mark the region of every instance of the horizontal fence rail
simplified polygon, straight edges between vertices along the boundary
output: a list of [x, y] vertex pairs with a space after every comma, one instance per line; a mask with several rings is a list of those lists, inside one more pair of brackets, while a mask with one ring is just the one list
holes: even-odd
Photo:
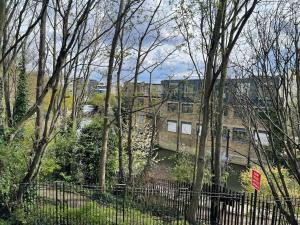
[[[186, 216], [191, 196], [197, 193], [192, 192], [188, 186], [172, 188], [161, 185], [147, 185], [141, 188], [133, 187], [128, 187], [122, 184], [118, 185], [114, 188], [103, 193], [100, 192], [97, 186], [89, 185], [74, 185], [66, 183], [34, 183], [32, 184], [24, 184], [27, 188], [22, 201], [22, 207], [30, 224], [47, 225], [53, 224], [60, 225], [90, 225], [95, 224], [104, 225], [108, 224], [137, 225], [158, 225], [162, 224], [181, 225], [187, 225], [189, 224]], [[218, 224], [223, 225], [288, 225], [285, 219], [273, 198], [259, 198], [255, 199], [253, 194], [233, 192], [223, 187], [213, 190], [211, 186], [205, 185], [202, 192], [199, 195], [198, 209], [196, 214], [196, 218], [199, 225], [210, 224], [212, 219], [216, 219], [216, 212], [219, 219]], [[300, 222], [300, 199], [293, 199], [292, 201], [295, 209], [296, 216]]]

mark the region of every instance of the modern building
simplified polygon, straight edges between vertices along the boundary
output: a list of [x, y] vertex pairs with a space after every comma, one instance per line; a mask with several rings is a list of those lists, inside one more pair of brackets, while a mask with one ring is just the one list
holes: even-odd
[[[173, 151], [183, 151], [195, 154], [198, 147], [201, 125], [200, 107], [201, 103], [201, 86], [204, 80], [163, 80], [160, 86], [158, 86], [160, 91], [159, 98], [162, 103], [159, 112], [159, 116], [158, 139], [159, 147], [165, 149]], [[249, 158], [256, 161], [256, 156], [254, 151], [251, 147], [249, 136], [244, 125], [244, 120], [241, 119], [241, 115], [239, 107], [235, 99], [234, 90], [239, 90], [239, 94], [245, 94], [259, 105], [260, 101], [251, 79], [228, 79], [226, 85], [224, 97], [224, 101], [225, 105], [224, 110], [222, 151], [222, 160], [225, 161], [229, 153], [229, 163], [240, 165], [247, 165]], [[268, 139], [262, 127], [258, 134], [264, 145], [268, 145]], [[213, 133], [209, 132], [206, 148], [212, 148], [212, 138]], [[141, 95], [137, 97], [137, 102], [144, 104], [148, 95]], [[145, 112], [139, 112], [137, 116], [139, 122], [144, 123]], [[143, 83], [141, 89], [150, 85]], [[209, 156], [211, 151], [207, 151]]]
[[[201, 128], [201, 114], [200, 110], [201, 102], [201, 88], [203, 80], [196, 79], [192, 80], [164, 80], [159, 84], [137, 83], [137, 93], [135, 103], [135, 108], [139, 110], [135, 114], [135, 122], [142, 126], [148, 121], [152, 120], [153, 110], [158, 112], [157, 118], [158, 142], [160, 148], [172, 151], [184, 151], [195, 155], [198, 146]], [[245, 95], [259, 106], [265, 104], [260, 99], [252, 79], [227, 79], [225, 87], [224, 100], [224, 108], [222, 152], [221, 159], [225, 162], [228, 153], [228, 163], [244, 166], [248, 164], [250, 159], [256, 161], [256, 155], [254, 151], [251, 147], [250, 138], [244, 124], [246, 115], [241, 115], [241, 110], [236, 100], [237, 94], [241, 95]], [[260, 128], [258, 135], [261, 140], [263, 145], [269, 145], [267, 136], [263, 128]], [[124, 85], [125, 96], [132, 96], [133, 88], [133, 84], [129, 82]], [[212, 137], [214, 131], [210, 131], [208, 137], [206, 147], [212, 149]], [[150, 98], [158, 104], [153, 107], [147, 108], [149, 104], [149, 88], [151, 88], [152, 98]], [[209, 156], [212, 151], [207, 151]]]

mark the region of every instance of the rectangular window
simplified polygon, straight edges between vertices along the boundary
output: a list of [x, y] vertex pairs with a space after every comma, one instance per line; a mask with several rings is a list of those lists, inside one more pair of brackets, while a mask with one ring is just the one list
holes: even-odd
[[236, 108], [234, 110], [234, 117], [240, 117], [241, 115], [241, 110], [240, 110]]
[[168, 103], [167, 108], [168, 106], [168, 112], [177, 112], [178, 110], [178, 103]]
[[260, 140], [260, 143], [264, 146], [268, 146], [269, 144], [268, 136], [266, 132], [262, 131], [258, 131], [258, 133], [256, 133], [255, 138], [256, 143], [259, 143]]
[[186, 122], [182, 122], [181, 125], [181, 133], [184, 134], [192, 134], [192, 123]]
[[229, 109], [226, 105], [223, 110], [223, 116], [228, 116], [229, 114]]
[[137, 99], [138, 101], [137, 102], [139, 106], [145, 105], [144, 104], [144, 98], [139, 98]]
[[223, 126], [223, 140], [227, 140], [228, 136], [228, 134], [229, 128], [227, 126]]
[[201, 125], [197, 124], [196, 129], [197, 134], [200, 136], [201, 135], [202, 125], [200, 124]]
[[143, 124], [145, 123], [145, 115], [138, 115], [138, 123]]
[[238, 91], [240, 95], [244, 95], [248, 96], [250, 91], [250, 83], [244, 82], [240, 82], [242, 83], [238, 83]]
[[177, 122], [175, 121], [167, 121], [167, 130], [170, 132], [177, 132]]
[[183, 103], [182, 106], [182, 113], [193, 113], [193, 104], [189, 103]]
[[184, 94], [187, 96], [192, 95], [194, 91], [194, 89], [192, 85], [190, 84], [185, 84], [184, 87]]
[[248, 140], [247, 135], [246, 129], [242, 128], [233, 128], [232, 135], [233, 142], [234, 141], [244, 142]]
[[171, 95], [172, 96], [176, 96], [177, 98], [178, 94], [178, 84], [176, 83], [169, 83], [169, 92]]

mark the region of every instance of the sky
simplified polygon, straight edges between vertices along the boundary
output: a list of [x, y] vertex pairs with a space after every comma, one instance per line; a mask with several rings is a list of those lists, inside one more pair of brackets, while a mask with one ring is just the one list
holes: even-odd
[[[142, 68], [148, 67], [156, 63], [160, 63], [164, 59], [172, 52], [172, 54], [160, 65], [152, 72], [152, 83], [160, 83], [161, 80], [170, 79], [180, 79], [191, 75], [194, 69], [189, 56], [182, 47], [180, 49], [178, 46], [185, 42], [184, 41], [180, 33], [175, 29], [176, 23], [173, 21], [164, 24], [159, 30], [159, 37], [157, 42], [161, 42], [158, 47], [151, 51], [143, 63]], [[136, 27], [137, 32], [134, 30], [129, 33], [133, 37], [129, 37], [128, 45], [136, 49], [138, 48], [138, 42], [143, 33], [146, 29], [151, 15], [159, 0], [147, 0], [143, 9], [148, 11], [148, 17], [144, 18], [134, 18], [140, 23]], [[162, 20], [167, 22], [167, 18], [175, 17], [175, 6], [169, 5], [169, 1], [163, 0], [161, 5], [156, 15], [153, 20], [155, 25], [150, 26], [150, 30], [159, 24], [162, 24]], [[124, 63], [123, 80], [125, 81], [129, 79], [133, 76], [137, 55], [137, 51], [131, 49], [130, 53], [131, 55], [126, 59]], [[143, 43], [143, 50], [146, 51], [153, 43], [158, 34], [154, 29], [153, 32], [148, 33]], [[150, 77], [149, 72], [145, 71], [138, 76], [139, 82], [150, 82]], [[91, 79], [95, 79], [99, 80], [106, 71], [103, 70], [102, 74], [96, 72], [91, 75]], [[123, 39], [127, 39], [127, 37]]]
[[[174, 52], [168, 59], [154, 70], [152, 74], [152, 83], [160, 83], [161, 80], [172, 79], [185, 79], [188, 77], [193, 79], [198, 78], [190, 57], [188, 53], [186, 43], [182, 35], [178, 29], [178, 22], [182, 22], [176, 3], [178, 0], [162, 0], [162, 3], [156, 14], [150, 27], [151, 32], [148, 33], [143, 42], [143, 51], [147, 50], [154, 40], [161, 42], [155, 49], [151, 51], [145, 60], [141, 68], [142, 70], [150, 65], [161, 62], [169, 53]], [[160, 0], [146, 0], [143, 6], [142, 11], [138, 11], [133, 19], [135, 26], [127, 29], [123, 38], [125, 48], [128, 48], [127, 52], [128, 54], [125, 59], [122, 74], [122, 82], [132, 79], [133, 75], [137, 56], [138, 42], [146, 29], [149, 21], [150, 16], [158, 4]], [[107, 72], [108, 56], [107, 52], [109, 52], [113, 30], [101, 39], [101, 45], [105, 51], [99, 49], [99, 54], [95, 60], [96, 67], [91, 70], [90, 79], [105, 81], [105, 75]], [[196, 25], [190, 25], [189, 28], [192, 35], [192, 40], [191, 47], [193, 56], [196, 61], [199, 71], [204, 72], [204, 62], [200, 46], [202, 41], [199, 29], [201, 20], [197, 18], [197, 13], [193, 13], [191, 18]], [[237, 44], [237, 48], [232, 53], [232, 59], [242, 62], [248, 63], [247, 57], [251, 57], [251, 52], [245, 43], [245, 40], [242, 36]], [[107, 19], [107, 15], [111, 14], [114, 16], [111, 12], [104, 12], [100, 7], [97, 12], [91, 17], [95, 20], [90, 20], [89, 25], [90, 30], [95, 29], [98, 22], [102, 26], [101, 21]], [[29, 56], [32, 64], [31, 68], [36, 68], [38, 56], [38, 52], [34, 50], [38, 48], [38, 41], [34, 41], [29, 48], [32, 49]], [[149, 71], [145, 71], [138, 76], [138, 81], [149, 82]], [[49, 36], [47, 41], [51, 44], [53, 41], [53, 33], [48, 26], [47, 32]], [[253, 21], [250, 20], [245, 29], [248, 31], [252, 29]], [[52, 64], [50, 55], [48, 58], [48, 70], [51, 71]], [[113, 3], [108, 1], [112, 6], [108, 9], [113, 12], [117, 6]], [[176, 19], [169, 22], [165, 21], [177, 15]], [[160, 26], [159, 32], [153, 27]], [[260, 6], [257, 11], [264, 9]], [[87, 41], [92, 37], [86, 36]], [[155, 39], [158, 34], [159, 38]], [[267, 8], [271, 8], [268, 4]]]

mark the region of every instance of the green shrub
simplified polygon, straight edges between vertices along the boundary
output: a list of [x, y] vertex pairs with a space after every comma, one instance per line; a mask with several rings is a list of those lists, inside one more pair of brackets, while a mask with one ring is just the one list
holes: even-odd
[[[172, 168], [170, 172], [171, 178], [173, 180], [181, 182], [191, 182], [193, 181], [194, 161], [194, 157], [186, 152], [182, 151], [180, 152], [179, 152], [177, 156], [173, 156], [171, 159], [175, 161], [175, 166], [173, 167]], [[204, 183], [210, 183], [211, 181], [211, 173], [209, 169], [205, 167], [204, 174]]]
[[77, 164], [75, 157], [75, 146], [77, 141], [77, 137], [75, 132], [66, 134], [67, 133], [62, 133], [58, 134], [53, 141], [49, 145], [42, 162], [40, 173], [40, 180], [60, 180], [70, 182], [76, 181], [76, 176], [78, 172], [77, 169], [78, 169]]
[[[265, 196], [272, 196], [272, 193], [265, 175], [264, 175], [262, 170], [260, 168], [256, 167], [245, 171], [241, 173], [240, 178], [241, 176], [241, 182], [243, 189], [247, 192], [254, 192], [254, 188], [251, 184], [251, 175], [252, 169], [255, 169], [261, 172], [261, 188], [259, 194]], [[288, 190], [291, 197], [298, 198], [300, 197], [300, 187], [296, 180], [292, 178], [287, 169], [283, 168], [282, 171], [283, 176]], [[273, 166], [272, 171], [272, 172], [277, 180], [280, 180], [278, 170], [274, 167]], [[281, 182], [279, 182], [281, 189], [283, 188]], [[270, 172], [267, 168], [267, 171], [270, 175]], [[273, 182], [275, 182], [274, 178], [272, 177]], [[281, 193], [278, 191], [277, 189], [277, 193]]]
[[[77, 133], [59, 134], [51, 144], [48, 149], [43, 160], [40, 176], [43, 180], [60, 180], [70, 182], [96, 184], [98, 179], [98, 175], [100, 151], [102, 144], [102, 134], [103, 130], [102, 121], [98, 118], [94, 118], [90, 124], [82, 128], [79, 137]], [[115, 132], [111, 129], [109, 133], [108, 152], [106, 168], [107, 185], [113, 184], [117, 177], [117, 138]]]
[[77, 208], [73, 207], [58, 208], [58, 212], [56, 215], [56, 208], [55, 206], [51, 205], [44, 207], [37, 208], [27, 217], [31, 219], [26, 223], [31, 224], [47, 225], [56, 223], [56, 216], [57, 215], [58, 221], [64, 220], [64, 221], [68, 220], [68, 224], [76, 225], [89, 224], [116, 224], [116, 213], [118, 225], [126, 225], [141, 224], [158, 224], [156, 225], [164, 224], [163, 222], [159, 222], [159, 218], [146, 214], [134, 209], [125, 209], [125, 213], [129, 213], [124, 216], [124, 222], [123, 219], [123, 215], [120, 208], [117, 214], [116, 209], [112, 207], [101, 205], [101, 206], [94, 202], [90, 202], [83, 206]]
[[24, 133], [24, 135], [22, 139], [15, 140], [15, 141], [9, 144], [1, 143], [0, 145], [0, 217], [4, 217], [1, 212], [8, 211], [4, 208], [11, 208], [12, 198], [18, 186], [18, 182], [22, 179], [27, 169], [27, 164], [29, 156], [30, 149], [32, 146], [29, 147], [27, 140], [24, 136], [28, 134]]
[[[103, 128], [102, 121], [96, 118], [93, 122], [82, 129], [80, 136], [76, 145], [75, 153], [75, 157], [77, 165], [82, 173], [83, 177], [84, 183], [89, 183], [94, 184], [98, 182], [100, 150], [102, 146]], [[108, 184], [112, 183], [116, 180], [117, 176], [117, 161], [118, 163], [117, 154], [117, 137], [114, 131], [111, 128], [109, 132], [108, 148], [108, 152], [106, 166], [106, 178]]]

